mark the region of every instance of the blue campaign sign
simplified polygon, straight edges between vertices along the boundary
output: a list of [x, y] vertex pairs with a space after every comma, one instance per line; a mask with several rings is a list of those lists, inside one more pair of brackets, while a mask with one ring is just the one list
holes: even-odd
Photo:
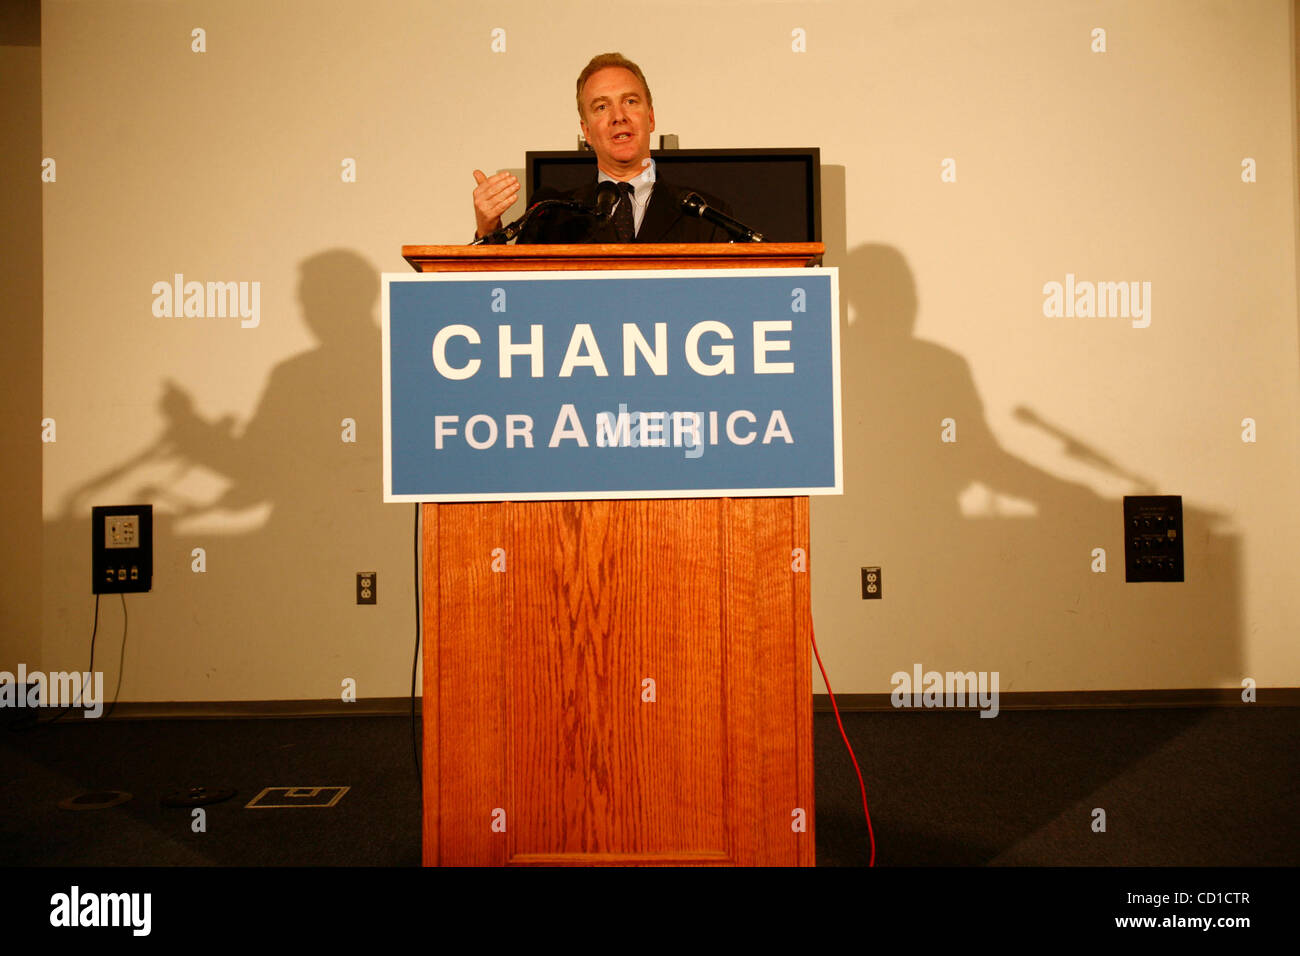
[[383, 348], [385, 501], [469, 501], [842, 494], [837, 270], [811, 269], [562, 272], [384, 275]]

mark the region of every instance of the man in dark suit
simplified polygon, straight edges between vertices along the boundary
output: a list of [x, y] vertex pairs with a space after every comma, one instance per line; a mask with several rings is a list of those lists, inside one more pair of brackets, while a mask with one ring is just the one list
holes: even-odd
[[[639, 66], [616, 52], [594, 57], [578, 77], [576, 88], [580, 128], [596, 155], [597, 177], [587, 185], [568, 193], [542, 189], [533, 198], [533, 204], [545, 199], [569, 199], [590, 207], [595, 205], [597, 184], [608, 179], [620, 190], [612, 218], [603, 221], [577, 210], [554, 207], [539, 210], [520, 235], [519, 243], [650, 242], [727, 242], [730, 238], [724, 230], [680, 210], [680, 197], [691, 190], [660, 179], [650, 152], [650, 135], [655, 129], [653, 101]], [[476, 238], [489, 235], [501, 226], [501, 214], [515, 201], [519, 190], [518, 178], [505, 171], [490, 177], [475, 169]], [[727, 212], [726, 207], [705, 194], [707, 203]]]

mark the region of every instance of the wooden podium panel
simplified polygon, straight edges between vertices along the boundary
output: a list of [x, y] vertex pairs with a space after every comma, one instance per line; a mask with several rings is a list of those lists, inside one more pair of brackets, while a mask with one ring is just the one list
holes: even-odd
[[425, 865], [582, 864], [810, 865], [814, 862], [809, 574], [793, 569], [792, 549], [808, 549], [807, 497], [423, 505]]

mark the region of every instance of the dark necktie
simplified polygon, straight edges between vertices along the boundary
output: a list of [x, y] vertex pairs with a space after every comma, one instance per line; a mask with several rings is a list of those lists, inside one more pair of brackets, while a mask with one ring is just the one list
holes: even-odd
[[635, 236], [635, 229], [632, 205], [633, 186], [628, 182], [618, 182], [617, 186], [620, 198], [614, 213], [614, 224], [617, 237], [620, 243], [627, 243], [632, 242]]

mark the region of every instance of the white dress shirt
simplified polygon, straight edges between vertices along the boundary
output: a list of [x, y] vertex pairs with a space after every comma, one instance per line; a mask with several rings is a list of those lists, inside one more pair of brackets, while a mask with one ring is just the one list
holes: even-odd
[[[639, 233], [644, 214], [651, 196], [656, 176], [654, 159], [651, 159], [641, 174], [628, 181], [634, 188], [632, 197], [634, 232]], [[598, 175], [598, 182], [605, 181], [620, 182], [601, 170]]]

